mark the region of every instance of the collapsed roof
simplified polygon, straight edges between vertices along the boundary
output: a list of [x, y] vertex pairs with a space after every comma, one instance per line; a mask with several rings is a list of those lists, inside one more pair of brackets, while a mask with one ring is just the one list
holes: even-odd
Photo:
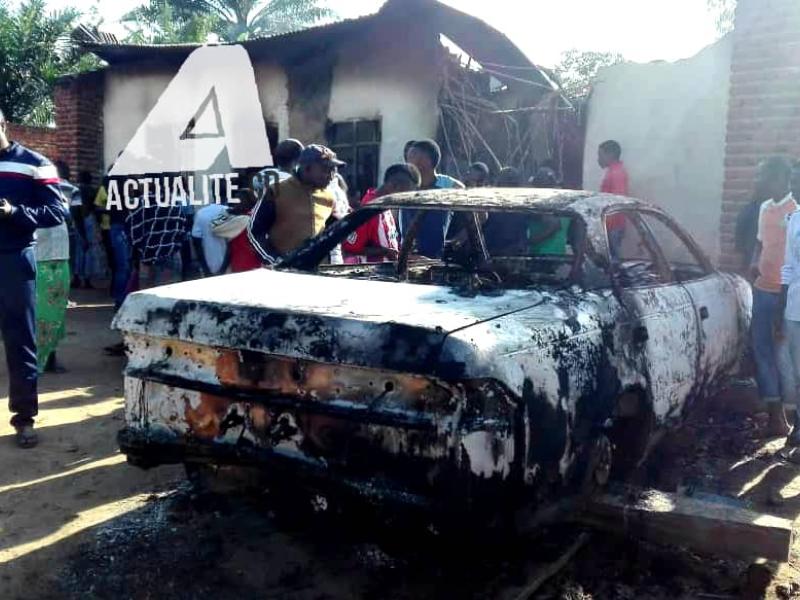
[[[268, 57], [286, 59], [297, 58], [340, 41], [361, 36], [369, 29], [387, 21], [405, 21], [411, 28], [417, 23], [435, 24], [440, 32], [501, 78], [506, 75], [511, 79], [519, 79], [522, 75], [527, 80], [551, 89], [557, 88], [545, 72], [529, 60], [521, 50], [502, 33], [481, 20], [435, 0], [388, 0], [378, 12], [362, 17], [271, 36], [257, 38], [241, 42], [253, 58]], [[112, 65], [138, 63], [182, 63], [191, 52], [203, 44], [156, 44], [146, 45], [121, 43], [112, 36], [81, 27], [73, 35], [82, 49], [91, 52]]]

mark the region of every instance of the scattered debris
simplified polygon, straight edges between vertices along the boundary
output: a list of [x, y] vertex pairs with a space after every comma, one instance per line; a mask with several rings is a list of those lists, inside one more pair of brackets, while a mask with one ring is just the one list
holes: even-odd
[[583, 533], [580, 534], [576, 540], [556, 561], [542, 565], [534, 575], [532, 579], [521, 591], [515, 592], [510, 592], [505, 596], [509, 600], [527, 600], [533, 596], [542, 586], [546, 582], [553, 577], [566, 566], [579, 550], [585, 546], [590, 541], [591, 537], [589, 533]]

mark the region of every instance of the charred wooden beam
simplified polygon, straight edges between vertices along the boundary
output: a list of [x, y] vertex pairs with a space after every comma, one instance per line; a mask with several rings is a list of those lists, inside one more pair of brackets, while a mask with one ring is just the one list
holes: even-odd
[[788, 561], [793, 539], [792, 521], [774, 516], [737, 507], [653, 490], [631, 493], [601, 495], [590, 502], [580, 517], [581, 521], [599, 529], [627, 534], [654, 542], [685, 546], [704, 553], [749, 558], [759, 557], [784, 562]]

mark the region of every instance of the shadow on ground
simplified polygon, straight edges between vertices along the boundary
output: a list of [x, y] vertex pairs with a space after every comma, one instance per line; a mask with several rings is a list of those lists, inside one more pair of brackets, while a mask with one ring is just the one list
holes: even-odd
[[[69, 313], [69, 335], [58, 352], [69, 373], [43, 377], [40, 425], [43, 445], [28, 453], [13, 449], [8, 425], [0, 428], [0, 598], [130, 599], [167, 597], [182, 600], [214, 598], [365, 599], [501, 598], [526, 583], [538, 564], [555, 559], [578, 535], [573, 528], [555, 528], [525, 540], [479, 534], [481, 523], [463, 522], [463, 536], [447, 539], [433, 534], [423, 522], [389, 521], [361, 510], [315, 514], [307, 497], [276, 504], [271, 496], [216, 498], [191, 489], [176, 466], [146, 472], [127, 466], [117, 450], [116, 433], [122, 424], [122, 360], [103, 356], [102, 348], [119, 340], [108, 327], [112, 315], [101, 292], [83, 292], [76, 296], [80, 306]], [[755, 509], [795, 519], [800, 513], [800, 468], [780, 457], [781, 441], [765, 442], [756, 436], [762, 417], [733, 409], [730, 394], [697, 408], [687, 426], [664, 446], [646, 474], [648, 483], [666, 490], [696, 491], [735, 497]], [[542, 598], [661, 598], [734, 597], [739, 594], [745, 564], [597, 533], [594, 540], [540, 592]], [[0, 390], [6, 383], [0, 369]]]

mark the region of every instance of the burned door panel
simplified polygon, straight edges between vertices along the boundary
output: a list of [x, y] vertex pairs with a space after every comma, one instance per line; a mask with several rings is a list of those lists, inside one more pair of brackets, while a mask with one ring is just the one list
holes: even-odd
[[700, 350], [699, 375], [704, 393], [710, 393], [717, 389], [724, 383], [724, 379], [737, 365], [744, 349], [742, 343], [745, 338], [737, 333], [741, 330], [748, 331], [740, 315], [740, 304], [735, 279], [722, 274], [714, 273], [707, 277], [683, 283], [694, 301], [700, 332]]
[[699, 354], [698, 331], [694, 307], [690, 295], [681, 285], [668, 284], [657, 286], [625, 289], [622, 294], [626, 312], [625, 319], [620, 323], [623, 339], [627, 339], [629, 351], [641, 363], [641, 371], [645, 374], [654, 417], [659, 425], [680, 415], [686, 401], [696, 392]]

